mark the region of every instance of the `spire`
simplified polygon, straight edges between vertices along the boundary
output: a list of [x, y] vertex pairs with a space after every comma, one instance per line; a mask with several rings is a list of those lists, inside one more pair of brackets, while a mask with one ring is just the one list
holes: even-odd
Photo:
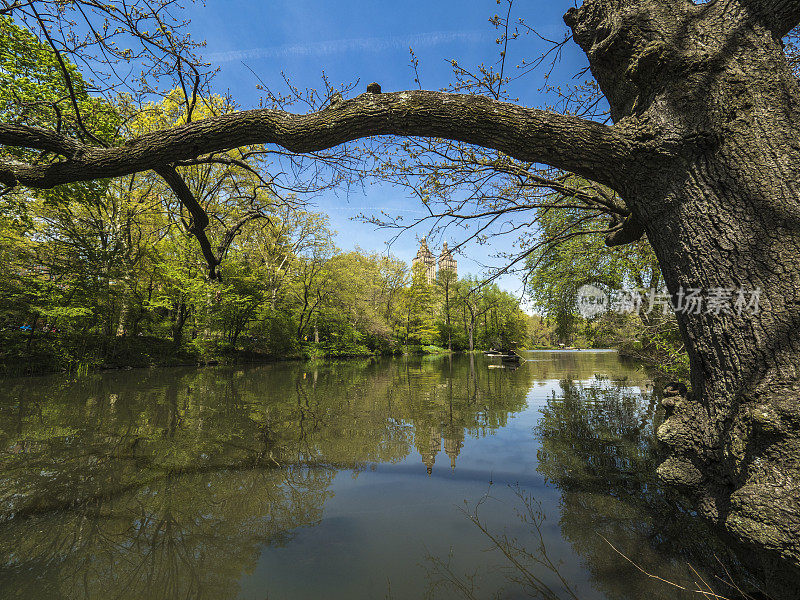
[[422, 458], [422, 461], [426, 468], [427, 475], [431, 475], [436, 458], [441, 449], [442, 441], [440, 427], [430, 426], [427, 436], [420, 435], [422, 432], [418, 430], [415, 436], [416, 437], [415, 444]]
[[421, 264], [424, 266], [428, 283], [432, 283], [435, 278], [436, 272], [436, 262], [433, 254], [428, 247], [427, 244], [426, 238], [422, 238], [420, 242], [420, 247], [415, 257], [412, 261], [412, 265]]
[[445, 452], [450, 459], [451, 469], [455, 471], [456, 461], [464, 444], [464, 430], [460, 427], [451, 424], [445, 428], [443, 443]]
[[442, 250], [438, 260], [438, 267], [440, 272], [444, 270], [449, 270], [455, 275], [457, 275], [457, 263], [452, 254], [448, 248], [447, 242], [444, 242]]

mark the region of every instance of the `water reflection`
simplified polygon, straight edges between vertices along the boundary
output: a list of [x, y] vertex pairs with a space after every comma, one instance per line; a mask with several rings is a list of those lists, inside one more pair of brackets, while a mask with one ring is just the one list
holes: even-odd
[[[561, 490], [559, 523], [562, 535], [582, 558], [597, 588], [607, 598], [689, 598], [698, 596], [698, 589], [712, 589], [729, 597], [739, 597], [742, 590], [755, 595], [764, 587], [759, 578], [706, 522], [696, 519], [685, 500], [660, 486], [655, 473], [658, 462], [655, 431], [663, 419], [656, 390], [644, 395], [634, 392], [625, 381], [598, 378], [590, 382], [560, 381], [560, 390], [547, 401], [535, 431], [540, 442], [538, 471]], [[656, 584], [623, 558], [628, 557], [647, 573], [661, 576], [690, 590], [685, 592], [673, 586]], [[728, 583], [735, 583], [741, 590], [736, 590]]]
[[242, 573], [253, 568], [258, 558], [258, 544], [285, 544], [292, 529], [319, 521], [331, 476], [329, 472], [299, 468], [287, 472], [255, 470], [239, 473], [222, 472], [182, 477], [168, 475], [137, 490], [94, 500], [74, 510], [26, 519], [17, 519], [3, 527], [0, 557], [3, 598], [228, 598]]
[[[543, 514], [558, 527], [540, 526], [539, 536], [580, 598], [670, 597], [610, 552], [598, 532], [625, 553], [658, 572], [686, 578], [685, 559], [704, 567], [698, 560], [710, 548], [735, 568], [726, 547], [655, 483], [653, 431], [658, 419], [656, 396], [640, 393], [649, 380], [634, 366], [621, 363], [614, 354], [536, 353], [517, 370], [495, 369], [481, 357], [271, 365], [248, 369], [160, 370], [108, 373], [70, 381], [60, 378], [6, 380], [0, 394], [0, 598], [175, 598], [375, 598], [391, 590], [395, 597], [421, 597], [427, 582], [408, 576], [428, 551], [453, 551], [465, 569], [501, 563], [503, 556], [484, 552], [486, 541], [454, 507], [479, 498], [493, 478], [496, 489], [515, 482], [534, 487]], [[511, 529], [522, 537], [509, 497], [493, 506], [487, 526]], [[520, 597], [525, 588], [496, 574], [489, 574], [481, 599], [502, 584], [507, 597]], [[553, 574], [537, 572], [544, 582]]]
[[442, 443], [454, 469], [465, 436], [484, 436], [505, 425], [509, 413], [523, 410], [531, 377], [509, 380], [504, 374], [476, 368], [474, 361], [398, 361], [309, 366], [281, 365], [245, 370], [177, 371], [173, 370], [97, 375], [71, 383], [57, 379], [16, 381], [5, 388], [0, 405], [0, 494], [0, 596], [27, 598], [86, 597], [229, 598], [243, 572], [253, 569], [260, 545], [285, 544], [297, 528], [318, 523], [336, 469], [361, 470], [374, 463], [396, 463], [418, 449], [430, 474]]

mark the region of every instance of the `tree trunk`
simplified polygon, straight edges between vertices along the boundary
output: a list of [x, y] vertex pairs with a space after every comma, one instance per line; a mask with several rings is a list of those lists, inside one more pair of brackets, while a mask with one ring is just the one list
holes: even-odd
[[233, 349], [235, 349], [239, 337], [244, 327], [244, 325], [240, 320], [235, 320], [232, 332], [230, 339], [230, 344]]
[[34, 314], [30, 327], [31, 327], [26, 343], [26, 351], [30, 351], [34, 339], [37, 323], [38, 325], [39, 318], [38, 314]]
[[[681, 203], [669, 216], [652, 218], [646, 229], [658, 256], [671, 294], [696, 287], [711, 295], [716, 290], [734, 290], [732, 308], [742, 287], [750, 298], [755, 290], [760, 290], [759, 311], [708, 312], [707, 305], [701, 314], [678, 313], [678, 320], [690, 356], [692, 393], [667, 409], [673, 413], [657, 433], [672, 453], [658, 470], [665, 480], [685, 487], [699, 496], [701, 512], [745, 540], [753, 540], [800, 563], [800, 443], [797, 370], [800, 365], [800, 276], [800, 204], [785, 192], [800, 177], [800, 169], [776, 169], [774, 165], [766, 165], [758, 158], [787, 152], [780, 138], [761, 141], [762, 149], [737, 147], [730, 150], [750, 157], [749, 165], [740, 163], [732, 170], [726, 151], [706, 156], [700, 166], [690, 169], [680, 196]], [[727, 172], [709, 179], [706, 169]], [[750, 186], [759, 190], [758, 195], [741, 194]], [[800, 166], [798, 154], [791, 161]], [[695, 216], [702, 213], [705, 217], [701, 222]]]
[[[565, 18], [587, 54], [594, 74], [609, 101], [615, 122], [640, 127], [640, 139], [654, 139], [652, 150], [639, 153], [640, 166], [617, 188], [655, 249], [669, 291], [678, 301], [681, 290], [700, 289], [706, 301], [700, 313], [676, 313], [691, 363], [691, 393], [665, 402], [668, 418], [657, 432], [669, 455], [657, 471], [663, 479], [696, 494], [699, 511], [745, 542], [755, 543], [800, 566], [800, 410], [798, 376], [800, 365], [800, 146], [800, 88], [781, 51], [780, 37], [788, 32], [780, 19], [790, 14], [793, 25], [800, 16], [799, 3], [742, 1], [702, 4], [640, 0], [611, 8], [609, 3], [587, 0], [580, 9], [572, 9]], [[760, 310], [736, 310], [738, 290], [760, 291]], [[718, 312], [707, 300], [715, 295], [726, 297], [733, 291], [729, 309]], [[767, 12], [757, 13], [754, 6], [767, 7]]]
[[176, 313], [174, 318], [172, 336], [173, 334], [173, 343], [175, 348], [179, 348], [182, 341], [182, 332], [188, 313], [187, 305], [182, 301], [180, 301], [176, 309]]
[[452, 353], [452, 332], [451, 325], [450, 304], [449, 293], [450, 281], [449, 277], [450, 273], [448, 271], [445, 276], [445, 305], [446, 323], [448, 339], [448, 351]]
[[121, 298], [122, 303], [118, 320], [116, 331], [116, 336], [120, 337], [125, 335], [126, 322], [128, 318], [129, 310], [130, 295], [131, 291], [128, 282], [126, 282], [123, 287], [123, 292]]
[[312, 152], [366, 136], [387, 134], [446, 138], [484, 146], [526, 163], [544, 163], [610, 187], [620, 195], [631, 214], [609, 239], [611, 244], [631, 242], [645, 231], [657, 254], [670, 293], [677, 295], [681, 289], [761, 289], [760, 312], [677, 314], [691, 362], [692, 393], [669, 406], [672, 414], [658, 432], [671, 453], [659, 470], [663, 478], [697, 493], [699, 510], [739, 537], [800, 565], [800, 387], [798, 383], [800, 311], [800, 89], [782, 50], [781, 39], [800, 23], [800, 3], [796, 0], [584, 0], [579, 8], [571, 8], [564, 17], [610, 107], [612, 125], [465, 94], [418, 91], [362, 94], [305, 116], [269, 109], [236, 112], [153, 132], [108, 148], [88, 145], [61, 132], [11, 123], [0, 123], [0, 144], [52, 152], [64, 160], [36, 162], [0, 160], [0, 184], [38, 188], [157, 169], [180, 188], [172, 163], [245, 145], [276, 144], [295, 152]]

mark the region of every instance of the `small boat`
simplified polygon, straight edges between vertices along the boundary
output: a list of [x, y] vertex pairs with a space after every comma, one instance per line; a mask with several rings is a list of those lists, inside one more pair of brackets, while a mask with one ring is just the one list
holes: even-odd
[[500, 358], [502, 362], [511, 363], [516, 363], [521, 361], [521, 357], [517, 353], [512, 350], [506, 351], [499, 351], [492, 354], [488, 354], [486, 355], [495, 358]]
[[516, 352], [512, 350], [491, 350], [487, 351], [484, 351], [484, 355], [491, 358], [500, 358], [502, 362], [512, 363], [516, 363], [522, 360], [520, 356]]
[[520, 362], [507, 363], [509, 362], [505, 362], [501, 364], [492, 364], [488, 365], [488, 369], [504, 369], [509, 371], [513, 371], [517, 370], [520, 366]]

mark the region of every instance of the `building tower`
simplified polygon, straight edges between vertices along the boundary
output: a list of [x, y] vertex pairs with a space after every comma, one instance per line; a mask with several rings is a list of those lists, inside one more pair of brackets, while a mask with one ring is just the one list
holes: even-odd
[[451, 423], [445, 427], [443, 438], [443, 443], [445, 452], [450, 459], [451, 469], [455, 471], [456, 461], [464, 444], [465, 433], [463, 428]]
[[423, 238], [420, 243], [420, 247], [415, 257], [412, 261], [412, 267], [420, 263], [424, 266], [427, 279], [429, 284], [435, 280], [436, 274], [436, 262], [433, 254], [429, 249], [425, 238]]
[[457, 274], [457, 263], [452, 254], [448, 248], [447, 242], [444, 242], [442, 250], [438, 260], [438, 268], [440, 273], [445, 270], [451, 271], [455, 277]]
[[423, 433], [423, 428], [420, 424], [415, 430], [415, 445], [422, 458], [422, 462], [426, 467], [427, 474], [431, 475], [437, 456], [441, 450], [442, 443], [441, 428], [433, 425], [429, 427], [427, 436]]

